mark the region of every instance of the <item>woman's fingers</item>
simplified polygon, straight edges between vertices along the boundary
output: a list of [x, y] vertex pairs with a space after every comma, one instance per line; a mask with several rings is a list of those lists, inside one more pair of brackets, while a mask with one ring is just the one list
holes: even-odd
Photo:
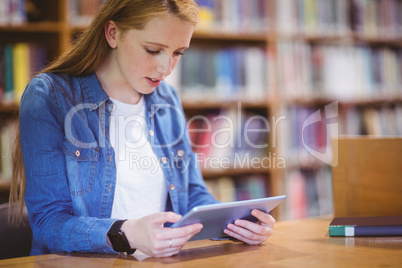
[[176, 214], [172, 212], [161, 212], [163, 213], [158, 213], [134, 220], [128, 220], [123, 224], [122, 229], [126, 235], [132, 247], [140, 250], [146, 254], [155, 257], [170, 256], [178, 253], [187, 241], [202, 229], [202, 224], [195, 224], [177, 228], [164, 227], [165, 222], [169, 222], [174, 223], [181, 219], [181, 215]]
[[259, 221], [256, 223], [244, 220], [236, 220], [233, 224], [229, 224], [224, 232], [228, 235], [233, 237], [246, 243], [252, 245], [260, 244], [266, 240], [273, 234], [273, 227], [275, 223], [275, 219], [270, 215], [261, 211], [257, 210], [253, 210], [252, 215], [256, 217]]
[[252, 211], [252, 215], [258, 219], [262, 224], [268, 227], [273, 228], [273, 227], [275, 223], [275, 219], [269, 214], [259, 210], [255, 209]]
[[259, 236], [250, 232], [241, 234], [242, 232], [237, 231], [233, 231], [231, 225], [230, 226], [229, 224], [228, 229], [224, 230], [224, 233], [228, 235], [241, 241], [250, 245], [256, 245], [260, 244], [268, 238], [260, 236]]
[[203, 225], [200, 223], [196, 223], [198, 224], [194, 224], [176, 228], [165, 228], [168, 233], [166, 234], [167, 236], [166, 237], [167, 239], [172, 238], [184, 238], [189, 239], [197, 233], [203, 228]]

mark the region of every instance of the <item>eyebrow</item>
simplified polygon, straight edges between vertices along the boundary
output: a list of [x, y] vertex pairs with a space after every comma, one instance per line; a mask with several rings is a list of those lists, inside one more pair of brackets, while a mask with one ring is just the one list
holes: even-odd
[[[168, 46], [160, 43], [148, 41], [145, 42], [145, 43], [150, 45], [154, 45], [163, 47], [164, 48], [168, 48]], [[179, 48], [180, 49], [187, 49], [190, 47], [188, 46]]]

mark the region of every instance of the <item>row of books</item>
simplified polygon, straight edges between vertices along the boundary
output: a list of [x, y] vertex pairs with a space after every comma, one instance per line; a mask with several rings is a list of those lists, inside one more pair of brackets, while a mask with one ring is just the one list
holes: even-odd
[[280, 112], [281, 120], [277, 127], [278, 131], [276, 134], [279, 138], [279, 147], [278, 154], [286, 159], [286, 163], [288, 167], [296, 166], [300, 165], [305, 166], [313, 166], [317, 164], [332, 164], [332, 149], [331, 140], [339, 135], [339, 122], [338, 107], [338, 103], [335, 102], [323, 107], [294, 106], [283, 108]]
[[[306, 166], [314, 166], [318, 164], [332, 164], [332, 147], [331, 140], [341, 135], [355, 136], [360, 135], [385, 136], [402, 136], [402, 105], [398, 103], [386, 106], [374, 107], [365, 107], [347, 106], [340, 108], [336, 102], [331, 104], [332, 113], [328, 112], [330, 106], [320, 107], [296, 106], [289, 107], [282, 109], [280, 114], [282, 118], [277, 128], [280, 142], [278, 156], [286, 159], [286, 165], [291, 167], [299, 165]], [[337, 112], [342, 109], [342, 112]]]
[[349, 135], [362, 135], [385, 136], [402, 136], [402, 104], [394, 104], [396, 105], [391, 105], [379, 107], [369, 107], [365, 108], [349, 107], [345, 108], [343, 132]]
[[14, 43], [16, 44], [0, 45], [0, 100], [8, 102], [19, 102], [22, 94], [30, 79], [42, 69], [47, 64], [47, 54], [46, 50], [43, 46], [30, 43]]
[[273, 81], [272, 77], [271, 54], [262, 47], [250, 47], [207, 48], [198, 47], [190, 48], [169, 78], [169, 82], [179, 89], [183, 100], [189, 101], [194, 100], [207, 100], [214, 99], [230, 101], [231, 100], [260, 100], [264, 98], [269, 90], [267, 88]]
[[287, 172], [285, 181], [286, 187], [286, 193], [287, 197], [286, 202], [286, 218], [289, 220], [299, 219], [309, 217], [313, 217], [329, 215], [333, 212], [332, 184], [331, 171], [327, 167], [314, 170], [305, 170], [301, 169], [291, 170]]
[[309, 34], [331, 35], [348, 34], [350, 31], [349, 10], [349, 0], [329, 0], [325, 1], [317, 0], [276, 0], [276, 27], [279, 32], [286, 34], [304, 33]]
[[352, 11], [352, 26], [354, 31], [364, 36], [376, 38], [386, 37], [387, 38], [402, 37], [402, 1], [398, 0], [382, 0], [378, 1], [368, 0], [353, 0]]
[[76, 26], [85, 26], [89, 25], [94, 16], [96, 12], [99, 8], [106, 0], [71, 0], [69, 1], [70, 7], [69, 5], [70, 13], [70, 24]]
[[200, 22], [197, 29], [200, 31], [240, 32], [255, 33], [263, 33], [267, 32], [269, 26], [268, 9], [269, 0], [246, 0], [248, 1], [240, 0], [196, 0], [197, 3], [200, 9]]
[[[268, 156], [268, 148], [269, 146], [268, 139], [270, 128], [270, 123], [265, 116], [250, 112], [245, 112], [235, 108], [225, 108], [218, 112], [205, 115], [198, 115], [188, 118], [188, 124], [192, 148], [198, 155], [198, 160], [203, 169], [209, 169], [242, 168], [259, 168], [257, 159], [261, 160]], [[268, 160], [263, 163], [258, 163], [261, 165], [270, 165]], [[256, 165], [252, 167], [243, 165], [249, 165], [251, 162]]]
[[205, 181], [208, 189], [215, 198], [216, 199], [222, 202], [227, 202], [254, 199], [268, 197], [269, 195], [268, 182], [268, 178], [261, 175], [248, 175], [244, 176], [230, 177], [226, 176], [217, 178], [213, 178], [207, 179]]
[[328, 0], [324, 1], [318, 0], [276, 0], [276, 18], [277, 28], [280, 32], [292, 34], [297, 33], [328, 35], [350, 34], [353, 31], [365, 37], [378, 38], [398, 38], [402, 37], [402, 2], [398, 0]]
[[2, 124], [0, 128], [0, 157], [1, 155], [0, 164], [0, 180], [10, 180], [12, 173], [12, 154], [13, 142], [15, 138], [15, 134], [17, 129], [17, 123], [14, 121], [9, 121]]
[[3, 25], [19, 25], [24, 23], [27, 22], [26, 0], [1, 0], [0, 3], [0, 26]]
[[371, 98], [390, 98], [402, 95], [402, 77], [399, 72], [402, 68], [402, 49], [398, 47], [394, 48], [390, 47], [374, 47], [359, 45], [313, 45], [303, 42], [278, 42], [278, 57], [279, 87], [283, 96], [291, 99], [296, 98], [326, 97], [342, 101], [347, 100], [355, 100]]
[[[209, 31], [260, 33], [274, 28], [283, 33], [301, 33], [327, 35], [350, 33], [352, 30], [365, 36], [377, 38], [402, 37], [402, 4], [400, 0], [382, 0], [378, 1], [368, 0], [303, 0], [299, 1], [293, 0], [247, 0], [197, 0], [200, 10], [200, 22], [197, 28], [201, 31]], [[39, 10], [32, 1], [22, 0], [1, 0], [0, 5], [0, 25], [10, 24], [15, 25], [21, 24], [31, 20], [35, 20]], [[99, 7], [106, 0], [69, 0], [70, 25], [88, 25]]]

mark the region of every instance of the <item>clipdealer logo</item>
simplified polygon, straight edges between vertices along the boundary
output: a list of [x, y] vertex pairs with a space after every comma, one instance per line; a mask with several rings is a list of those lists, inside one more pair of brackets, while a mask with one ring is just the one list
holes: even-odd
[[[339, 105], [338, 100], [332, 103], [325, 106], [324, 111], [323, 111], [325, 115], [324, 119], [321, 115], [321, 108], [308, 117], [304, 122], [302, 128], [302, 140], [304, 148], [314, 157], [319, 160], [325, 163], [334, 167], [338, 166], [338, 146], [339, 128], [339, 124], [337, 120], [339, 113], [338, 109]], [[308, 145], [306, 141], [306, 137], [304, 134], [306, 127], [321, 121], [325, 121], [326, 135], [326, 141], [325, 152], [321, 152], [316, 150]]]

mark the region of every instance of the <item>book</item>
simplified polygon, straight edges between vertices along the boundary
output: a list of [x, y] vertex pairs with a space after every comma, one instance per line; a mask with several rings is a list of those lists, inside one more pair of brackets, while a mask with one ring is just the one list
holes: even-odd
[[402, 215], [398, 215], [394, 216], [383, 216], [361, 217], [337, 217], [332, 220], [329, 226], [329, 235], [332, 236], [402, 236]]
[[5, 94], [5, 65], [4, 50], [4, 46], [0, 45], [0, 99], [3, 99]]
[[19, 103], [24, 90], [28, 83], [30, 78], [30, 48], [28, 43], [16, 43], [13, 47], [13, 67], [14, 89], [14, 101]]
[[299, 170], [293, 170], [287, 175], [286, 180], [286, 193], [290, 198], [286, 200], [287, 212], [287, 219], [297, 220], [298, 219], [305, 218], [307, 215], [307, 200], [306, 183], [306, 179], [304, 174]]
[[267, 53], [265, 48], [256, 46], [245, 47], [243, 46], [232, 46], [220, 48], [208, 48], [197, 46], [189, 49], [185, 57], [181, 58], [181, 63], [173, 73], [180, 73], [173, 75], [179, 77], [173, 84], [180, 92], [182, 100], [187, 102], [206, 101], [213, 99], [216, 101], [233, 101], [237, 100], [260, 101], [266, 97], [266, 93], [269, 89], [265, 87], [266, 83], [270, 81], [270, 77], [267, 77], [268, 69], [268, 57], [272, 57], [272, 53]]
[[69, 3], [70, 18], [71, 24], [76, 25], [88, 25], [91, 21], [98, 9], [105, 1], [106, 0], [85, 0], [87, 1], [79, 0], [73, 0]]
[[206, 32], [217, 31], [231, 32], [235, 33], [239, 32], [260, 33], [264, 33], [268, 28], [269, 17], [267, 12], [268, 6], [272, 2], [269, 0], [249, 0], [245, 1], [241, 0], [196, 0], [199, 7], [200, 21], [197, 30]]
[[21, 43], [9, 44], [0, 47], [0, 100], [3, 102], [13, 102], [18, 103], [26, 86], [30, 80], [42, 70], [47, 65], [47, 52], [45, 47], [39, 44], [31, 43]]
[[225, 176], [214, 178], [210, 178], [205, 180], [208, 189], [214, 197], [216, 199], [222, 202], [240, 201], [243, 200], [263, 198], [269, 196], [269, 191], [268, 186], [267, 177], [260, 175], [246, 175], [244, 176]]
[[26, 0], [4, 0], [0, 1], [0, 25], [20, 25], [26, 22], [27, 22], [28, 19], [26, 7], [27, 5]]
[[18, 126], [17, 121], [12, 120], [8, 122], [1, 126], [0, 131], [0, 180], [9, 180], [12, 176], [12, 150], [14, 139], [16, 134], [15, 132]]
[[236, 200], [236, 194], [235, 183], [234, 179], [230, 177], [225, 176], [218, 179], [217, 180], [217, 185], [218, 189], [219, 199], [222, 202], [230, 202]]
[[287, 210], [287, 214], [286, 216], [287, 220], [295, 220], [307, 217], [312, 217], [328, 215], [332, 214], [333, 209], [332, 202], [332, 187], [331, 170], [326, 167], [315, 169], [291, 169], [286, 175], [286, 194], [288, 197], [286, 201]]
[[4, 47], [4, 77], [5, 81], [4, 90], [5, 91], [4, 96], [4, 100], [8, 101], [12, 101], [13, 99], [14, 86], [13, 61], [13, 47], [10, 43]]

